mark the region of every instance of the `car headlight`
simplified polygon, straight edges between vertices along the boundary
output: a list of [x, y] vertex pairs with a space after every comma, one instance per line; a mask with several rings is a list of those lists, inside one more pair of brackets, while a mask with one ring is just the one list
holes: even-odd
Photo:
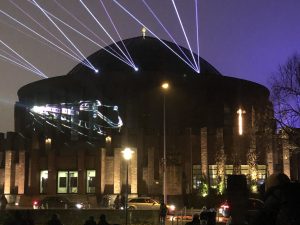
[[169, 208], [169, 210], [174, 211], [176, 209], [175, 205], [170, 205]]
[[76, 205], [75, 205], [77, 209], [80, 209], [84, 206], [80, 203], [76, 203]]

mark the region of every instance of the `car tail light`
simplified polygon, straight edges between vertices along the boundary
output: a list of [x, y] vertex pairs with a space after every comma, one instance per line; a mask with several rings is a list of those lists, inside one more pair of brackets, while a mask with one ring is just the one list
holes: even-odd
[[224, 203], [224, 204], [220, 206], [221, 208], [225, 209], [229, 209], [229, 207], [228, 203]]
[[37, 206], [38, 205], [38, 201], [36, 200], [34, 200], [33, 203], [34, 206]]

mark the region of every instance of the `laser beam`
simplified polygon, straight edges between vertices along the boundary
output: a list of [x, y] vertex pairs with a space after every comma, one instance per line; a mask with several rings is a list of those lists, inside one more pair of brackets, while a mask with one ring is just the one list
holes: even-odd
[[[72, 30], [83, 37], [99, 47], [102, 48], [109, 53], [120, 60], [121, 61], [128, 65], [132, 67], [132, 64], [124, 59], [124, 58], [117, 53], [117, 54], [112, 53], [112, 52], [105, 48], [104, 47], [93, 40], [76, 29], [65, 22], [48, 11], [44, 9], [45, 13], [46, 13], [50, 16], [58, 21]], [[95, 72], [97, 73], [98, 70], [96, 68]]]
[[199, 25], [198, 20], [199, 22], [198, 13], [198, 0], [195, 0], [195, 9], [196, 25], [196, 34], [197, 50], [197, 59], [199, 72], [199, 74], [201, 69], [200, 66], [200, 59], [199, 52], [200, 54], [199, 43]]
[[[82, 62], [82, 60], [71, 54], [56, 44], [46, 38], [31, 28], [24, 24], [7, 13], [2, 10], [0, 10], [0, 13], [4, 14], [6, 16], [18, 24], [30, 31], [42, 39], [49, 43], [63, 52], [71, 57], [78, 62], [79, 62], [83, 63], [85, 66], [84, 62]], [[87, 67], [89, 66], [87, 65], [86, 65]]]
[[132, 64], [134, 69], [135, 67], [136, 69], [136, 67], [129, 52], [128, 51], [128, 50], [123, 41], [122, 42], [122, 38], [119, 33], [118, 30], [115, 25], [112, 19], [112, 18], [108, 12], [105, 5], [102, 0], [99, 0], [103, 7], [107, 15], [110, 20], [110, 21], [114, 28], [117, 34], [118, 35], [121, 42], [124, 48], [127, 53], [127, 56], [131, 59], [129, 60]]
[[[92, 34], [99, 40], [107, 46], [107, 48], [108, 48], [113, 52], [119, 57], [123, 59], [122, 55], [121, 55], [113, 48], [106, 42], [101, 38], [92, 30], [81, 21], [75, 16], [67, 9], [57, 1], [55, 0], [53, 1], [64, 11], [76, 21], [88, 31]], [[107, 51], [106, 48], [105, 50]], [[109, 50], [108, 52], [110, 53]], [[125, 58], [124, 61], [126, 60]], [[102, 46], [101, 48], [103, 48]]]
[[[10, 2], [24, 14], [28, 17], [33, 21], [40, 27], [50, 35], [53, 37], [59, 42], [66, 48], [70, 51], [77, 57], [79, 58], [79, 57], [76, 52], [75, 52], [70, 48], [63, 42], [53, 34], [46, 28], [40, 23], [31, 16], [16, 3], [14, 1], [10, 0]], [[31, 2], [30, 2], [30, 3], [34, 4]]]
[[41, 77], [48, 78], [48, 77], [31, 68], [28, 67], [22, 64], [21, 63], [7, 57], [7, 56], [0, 54], [0, 58], [5, 59], [5, 60], [10, 62], [24, 69], [34, 73]]
[[29, 65], [35, 70], [38, 72], [36, 73], [43, 77], [45, 78], [49, 78], [47, 76], [32, 64], [23, 57], [17, 52], [1, 40], [0, 39], [0, 43], [1, 43], [11, 51], [15, 54], [21, 59]]
[[[107, 31], [104, 27], [94, 15], [88, 7], [84, 4], [82, 0], [79, 0], [80, 2], [91, 16], [102, 29], [106, 34], [114, 43], [116, 46], [122, 53], [127, 59], [130, 63], [130, 60], [124, 52], [115, 41]], [[134, 65], [133, 68], [135, 67]]]
[[197, 68], [196, 68], [191, 64], [190, 64], [176, 52], [163, 41], [150, 29], [143, 23], [139, 20], [128, 10], [121, 4], [115, 0], [112, 0], [122, 9], [137, 22], [142, 26], [146, 28], [147, 30], [148, 31], [164, 45], [177, 56], [185, 63], [191, 68], [195, 71], [197, 72]]
[[149, 5], [147, 4], [145, 0], [142, 0], [145, 5], [157, 21], [165, 31], [175, 44], [181, 52], [189, 62], [191, 64], [193, 63], [190, 60], [188, 56], [187, 58], [187, 56], [182, 49], [177, 43], [173, 37], [167, 29], [162, 23], [158, 17]]
[[49, 20], [60, 32], [66, 39], [78, 52], [82, 57], [84, 60], [89, 66], [88, 67], [95, 71], [97, 70], [89, 61], [83, 54], [76, 46], [68, 37], [59, 27], [48, 15], [40, 5], [34, 0], [32, 0], [35, 4]]
[[186, 40], [188, 46], [193, 59], [196, 67], [198, 71], [199, 69], [196, 62], [196, 61], [194, 57], [193, 51], [192, 50], [187, 36], [182, 22], [178, 11], [174, 0], [171, 0], [173, 4], [173, 6], [174, 8], [178, 19], [182, 30]]

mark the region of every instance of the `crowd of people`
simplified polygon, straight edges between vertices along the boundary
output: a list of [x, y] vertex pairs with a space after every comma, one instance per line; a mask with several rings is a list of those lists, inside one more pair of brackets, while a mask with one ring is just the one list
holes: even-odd
[[[35, 225], [35, 224], [34, 220], [29, 212], [23, 214], [22, 215], [20, 211], [15, 211], [14, 216], [9, 218], [6, 221], [5, 220], [3, 225]], [[98, 223], [94, 218], [94, 216], [90, 216], [84, 223], [83, 225], [111, 225], [107, 222], [106, 217], [104, 214], [101, 214], [99, 218]], [[54, 213], [51, 217], [45, 224], [46, 225], [64, 225], [60, 219], [59, 215], [56, 213]]]
[[[276, 173], [278, 174], [273, 174], [267, 178], [264, 184], [259, 188], [261, 197], [264, 201], [264, 206], [259, 210], [254, 218], [252, 218], [251, 223], [247, 222], [251, 225], [300, 225], [300, 184], [290, 181], [289, 177], [282, 173]], [[193, 220], [185, 224], [187, 225], [216, 225], [216, 211], [213, 209], [207, 209], [203, 207], [200, 214], [193, 215]], [[20, 212], [16, 211], [14, 218], [6, 223], [5, 225], [35, 225], [30, 213], [22, 215]], [[84, 225], [109, 225], [104, 214], [101, 214], [97, 223], [94, 216], [90, 216], [85, 222]], [[160, 225], [165, 225], [168, 209], [165, 203], [162, 201], [160, 205], [159, 219]], [[125, 200], [123, 196], [117, 195], [114, 201], [114, 209], [120, 209], [125, 205]], [[58, 214], [53, 214], [50, 220], [45, 224], [50, 225], [63, 225], [59, 218]], [[3, 193], [0, 197], [0, 209], [5, 211], [7, 204], [7, 200]], [[230, 224], [233, 220], [229, 220], [228, 224]]]

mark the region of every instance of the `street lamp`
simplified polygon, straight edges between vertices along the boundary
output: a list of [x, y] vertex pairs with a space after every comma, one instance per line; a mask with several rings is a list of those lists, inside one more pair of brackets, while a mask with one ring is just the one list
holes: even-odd
[[166, 102], [165, 93], [169, 88], [169, 83], [167, 82], [163, 82], [161, 86], [163, 90], [164, 94], [163, 95], [163, 190], [164, 202], [166, 205], [167, 201], [166, 186], [166, 123], [165, 108]]
[[130, 159], [131, 161], [132, 155], [134, 152], [129, 148], [127, 147], [122, 151], [123, 157], [126, 161], [126, 185], [125, 202], [125, 224], [127, 225], [128, 223], [128, 216], [127, 218], [128, 212], [127, 213], [128, 208], [128, 163]]

